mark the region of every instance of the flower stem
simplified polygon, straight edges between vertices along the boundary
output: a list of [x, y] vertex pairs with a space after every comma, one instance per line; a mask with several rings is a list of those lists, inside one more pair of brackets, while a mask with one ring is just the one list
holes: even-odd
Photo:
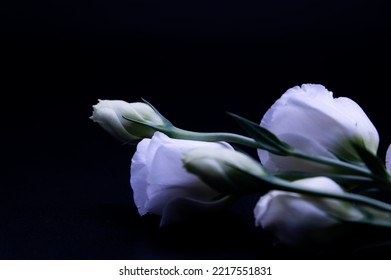
[[319, 196], [320, 197], [325, 197], [337, 199], [347, 201], [349, 202], [362, 204], [368, 206], [384, 211], [391, 212], [391, 204], [386, 203], [381, 201], [364, 196], [350, 193], [339, 193], [319, 191], [312, 190], [306, 189], [302, 187], [298, 184], [294, 182], [287, 181], [273, 176], [266, 177], [262, 176], [257, 177], [262, 180], [265, 180], [274, 185], [274, 189], [284, 191], [294, 192], [303, 194]]
[[371, 179], [371, 180], [379, 183], [378, 187], [383, 189], [386, 191], [391, 192], [391, 189], [383, 186], [384, 185], [391, 186], [391, 181], [384, 178], [378, 176], [372, 172], [364, 166], [357, 165], [342, 161], [331, 158], [323, 157], [315, 157], [301, 152], [296, 150], [292, 151], [291, 156], [319, 163], [340, 169], [341, 170], [345, 170], [349, 172], [354, 175], [357, 174]]
[[[293, 182], [289, 181], [273, 176], [264, 176], [260, 175], [253, 175], [264, 181], [266, 181], [275, 186], [274, 189], [322, 197], [332, 198], [365, 205], [384, 211], [391, 212], [391, 205], [381, 201], [357, 194], [347, 193], [336, 193], [310, 190], [303, 188], [299, 185]], [[167, 124], [163, 127], [153, 127], [156, 129], [164, 133], [171, 138], [190, 140], [215, 142], [222, 141], [235, 143], [255, 148], [260, 148], [260, 145], [252, 138], [232, 133], [225, 133], [195, 132], [182, 129], [176, 127], [171, 124]], [[358, 174], [376, 181], [376, 177], [370, 170], [363, 166], [360, 166], [341, 161], [336, 161], [335, 159], [323, 157], [315, 157], [304, 153], [293, 148], [287, 155], [319, 163], [325, 165], [349, 171], [354, 175]]]
[[195, 132], [182, 129], [174, 127], [167, 129], [158, 129], [164, 133], [168, 136], [172, 138], [190, 140], [195, 140], [211, 142], [215, 142], [222, 141], [234, 143], [255, 148], [259, 148], [259, 146], [255, 140], [249, 137], [244, 136], [232, 133], [216, 132]]
[[358, 174], [371, 177], [373, 173], [369, 171], [366, 167], [357, 165], [342, 161], [333, 159], [334, 158], [322, 157], [321, 156], [315, 157], [304, 153], [300, 151], [295, 150], [289, 155], [295, 157], [311, 161], [343, 170], [347, 170], [352, 172]]
[[[255, 140], [249, 137], [233, 133], [217, 132], [194, 132], [178, 128], [170, 124], [163, 127], [156, 128], [172, 138], [181, 139], [214, 142], [223, 141], [242, 145], [257, 149], [260, 148], [260, 144]], [[380, 178], [374, 174], [367, 168], [363, 166], [342, 161], [331, 158], [318, 156], [313, 156], [293, 148], [287, 152], [286, 156], [290, 156], [314, 162], [340, 170], [352, 175], [358, 175], [379, 183], [379, 187], [389, 192], [391, 192], [390, 188], [383, 187], [383, 185], [391, 186], [391, 181]]]
[[[195, 132], [181, 129], [176, 127], [172, 127], [168, 129], [159, 129], [170, 137], [180, 139], [194, 140], [207, 141], [224, 141], [243, 145], [248, 146], [254, 148], [260, 148], [260, 145], [253, 139], [249, 137], [243, 136], [238, 134], [217, 132], [213, 133], [207, 132]], [[315, 157], [297, 150], [298, 149], [294, 149], [289, 152], [289, 156], [303, 159], [344, 170], [347, 170], [355, 174], [363, 175], [367, 177], [371, 177], [372, 173], [367, 168], [353, 164], [325, 157]]]

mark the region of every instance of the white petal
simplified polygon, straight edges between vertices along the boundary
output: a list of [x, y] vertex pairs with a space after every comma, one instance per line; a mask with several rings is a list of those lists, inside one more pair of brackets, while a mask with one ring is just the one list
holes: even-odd
[[[293, 192], [271, 191], [259, 199], [254, 210], [255, 224], [260, 226], [274, 233], [280, 241], [295, 246], [311, 246], [315, 244], [320, 245], [341, 237], [344, 233], [346, 229], [332, 216], [335, 215], [352, 219], [361, 219], [363, 216], [360, 211], [353, 207], [351, 203], [344, 202], [334, 199], [328, 199], [320, 197], [299, 194]], [[318, 190], [331, 193], [343, 193], [342, 188], [332, 180], [326, 177], [314, 177], [295, 181], [294, 184], [302, 188], [310, 190]]]
[[98, 110], [95, 110], [93, 115], [92, 115], [91, 119], [99, 124], [104, 129], [109, 133], [116, 138], [121, 141], [127, 142], [131, 142], [137, 138], [128, 133], [115, 112], [111, 108], [103, 107]]
[[136, 152], [132, 159], [131, 176], [131, 183], [134, 190], [134, 199], [139, 209], [139, 213], [153, 213], [161, 215], [166, 207], [173, 201], [179, 198], [185, 198], [208, 201], [216, 197], [219, 193], [205, 184], [196, 176], [187, 172], [183, 165], [181, 158], [183, 153], [195, 147], [199, 147], [203, 146], [208, 147], [232, 148], [230, 144], [184, 140], [172, 139], [160, 132], [155, 132], [154, 136], [150, 139], [144, 139], [139, 144]]
[[[261, 125], [273, 132], [282, 140], [295, 147], [299, 147], [304, 151], [316, 155], [335, 157], [334, 154], [347, 159], [360, 161], [360, 159], [355, 151], [349, 143], [353, 141], [363, 144], [367, 148], [375, 154], [378, 147], [379, 137], [376, 129], [362, 109], [352, 100], [343, 97], [337, 98], [333, 98], [333, 94], [321, 85], [305, 84], [300, 87], [296, 86], [288, 90], [274, 103], [261, 120]], [[275, 161], [265, 152], [260, 152], [260, 157], [262, 162], [269, 161]], [[278, 167], [277, 163], [271, 164], [269, 165]]]
[[385, 163], [386, 164], [386, 168], [390, 171], [391, 171], [391, 144], [390, 144], [386, 152]]
[[267, 210], [267, 214], [265, 214], [264, 218], [261, 222], [263, 227], [274, 232], [279, 240], [287, 244], [290, 244], [296, 246], [302, 246], [313, 243], [324, 242], [329, 239], [333, 239], [332, 231], [328, 231], [328, 229], [336, 224], [335, 220], [331, 219], [328, 215], [313, 204], [296, 196], [282, 194], [275, 197]]
[[130, 184], [132, 188], [134, 200], [137, 207], [140, 215], [145, 215], [148, 211], [148, 207], [149, 199], [147, 195], [147, 188], [149, 184], [147, 180], [147, 176], [149, 171], [148, 168], [146, 156], [148, 155], [148, 150], [151, 140], [149, 139], [143, 139], [137, 146], [137, 150], [134, 155], [132, 159], [131, 167]]

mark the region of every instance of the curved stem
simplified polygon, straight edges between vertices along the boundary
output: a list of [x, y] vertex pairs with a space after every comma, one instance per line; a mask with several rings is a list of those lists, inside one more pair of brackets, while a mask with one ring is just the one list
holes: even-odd
[[213, 142], [223, 141], [228, 142], [239, 144], [250, 147], [255, 148], [259, 148], [258, 143], [253, 139], [249, 137], [244, 136], [232, 133], [214, 132], [195, 132], [182, 129], [174, 127], [170, 129], [159, 129], [163, 132], [170, 137], [179, 139], [194, 140]]
[[355, 174], [369, 178], [373, 181], [380, 183], [378, 187], [383, 189], [391, 193], [391, 189], [381, 185], [384, 184], [389, 186], [391, 185], [391, 181], [384, 178], [380, 177], [373, 173], [367, 168], [365, 166], [361, 166], [342, 161], [337, 161], [333, 158], [321, 157], [314, 157], [310, 155], [294, 150], [292, 152], [292, 156], [303, 159], [323, 164], [343, 170], [346, 170]]
[[[218, 132], [214, 133], [206, 132], [195, 132], [181, 129], [174, 127], [167, 129], [161, 129], [164, 133], [173, 138], [185, 139], [189, 140], [212, 141], [223, 141], [235, 143], [247, 146], [254, 148], [260, 148], [260, 145], [252, 138], [232, 133], [222, 133]], [[289, 156], [290, 156], [307, 160], [314, 162], [352, 172], [354, 174], [358, 174], [373, 178], [373, 174], [364, 166], [360, 166], [326, 157], [316, 157], [306, 154], [295, 149], [294, 149], [289, 152]]]
[[306, 189], [302, 187], [298, 184], [274, 177], [264, 178], [266, 177], [259, 176], [258, 179], [265, 180], [274, 185], [274, 189], [285, 191], [294, 192], [304, 194], [337, 199], [346, 201], [354, 203], [358, 203], [378, 209], [384, 211], [391, 212], [391, 204], [390, 204], [374, 199], [360, 195], [348, 193], [339, 193], [319, 191], [312, 190]]
[[[263, 181], [267, 181], [276, 187], [274, 189], [304, 194], [337, 199], [355, 203], [359, 203], [365, 205], [384, 211], [391, 212], [391, 205], [381, 201], [360, 195], [349, 193], [338, 193], [328, 192], [309, 190], [302, 187], [298, 184], [273, 176], [268, 176], [254, 175]], [[214, 141], [212, 142], [222, 141], [231, 142], [255, 148], [259, 148], [259, 144], [254, 139], [233, 133], [224, 133], [194, 132], [180, 129], [171, 125], [163, 128], [161, 126], [158, 130], [173, 138], [180, 139], [207, 141]], [[341, 161], [337, 161], [331, 158], [319, 157], [314, 157], [293, 149], [289, 155], [295, 157], [308, 160], [330, 166], [339, 168], [350, 171], [354, 174], [359, 174], [373, 179], [373, 174], [367, 168]]]
[[369, 171], [366, 167], [353, 164], [347, 162], [339, 161], [341, 160], [336, 161], [335, 159], [326, 157], [315, 157], [308, 154], [306, 154], [296, 150], [293, 150], [291, 156], [292, 156], [303, 159], [308, 160], [322, 164], [337, 168], [342, 169], [348, 170], [361, 175], [372, 177], [372, 172]]
[[[163, 127], [154, 127], [172, 138], [180, 139], [204, 141], [215, 142], [222, 141], [234, 143], [258, 149], [261, 148], [259, 143], [252, 138], [233, 133], [217, 132], [195, 132], [182, 129], [176, 127], [170, 124]], [[369, 178], [373, 181], [378, 182], [382, 184], [391, 185], [391, 181], [385, 181], [384, 178], [380, 178], [374, 174], [366, 167], [326, 157], [316, 157], [302, 152], [293, 148], [288, 151], [286, 156], [290, 156], [326, 165], [340, 170], [344, 170], [353, 175], [357, 175]], [[390, 192], [391, 190], [387, 188], [383, 188]]]

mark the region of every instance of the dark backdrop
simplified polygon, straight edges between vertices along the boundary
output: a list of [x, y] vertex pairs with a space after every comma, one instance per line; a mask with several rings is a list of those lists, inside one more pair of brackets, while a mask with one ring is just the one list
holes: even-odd
[[[225, 112], [233, 112], [258, 122], [271, 104], [288, 88], [305, 83], [322, 83], [337, 96], [348, 96], [359, 103], [377, 127], [381, 138], [379, 154], [382, 158], [391, 139], [388, 120], [389, 114], [388, 100], [390, 69], [390, 23], [385, 1], [305, 1], [202, 1], [117, 0], [113, 1], [43, 1], [5, 1], [0, 7], [1, 61], [1, 127], [2, 171], [0, 191], [0, 259], [254, 259], [306, 258], [308, 255], [280, 245], [274, 245], [272, 237], [253, 226], [252, 212], [254, 197], [246, 198], [228, 215], [166, 228], [159, 228], [157, 216], [139, 217], [134, 206], [129, 181], [129, 164], [135, 147], [122, 145], [89, 119], [97, 99], [120, 99], [132, 102], [146, 98], [177, 126], [196, 131], [223, 131], [242, 132]], [[357, 254], [349, 253], [325, 257], [367, 258], [380, 257], [375, 249]]]

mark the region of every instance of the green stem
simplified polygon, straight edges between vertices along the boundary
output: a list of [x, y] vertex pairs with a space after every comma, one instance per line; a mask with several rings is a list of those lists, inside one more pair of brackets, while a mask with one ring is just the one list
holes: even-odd
[[[222, 141], [234, 143], [258, 149], [261, 148], [260, 144], [252, 138], [233, 133], [215, 132], [194, 132], [178, 128], [174, 126], [162, 116], [166, 120], [164, 126], [156, 126], [152, 124], [144, 123], [140, 121], [125, 117], [125, 119], [148, 126], [164, 133], [171, 138], [180, 139], [204, 141], [215, 142]], [[319, 163], [328, 166], [343, 170], [346, 170], [352, 174], [358, 174], [370, 178], [375, 181], [391, 185], [391, 181], [384, 182], [383, 178], [379, 178], [366, 168], [365, 167], [356, 165], [341, 161], [338, 161], [331, 158], [321, 157], [314, 157], [291, 148], [287, 153], [287, 156], [291, 156]]]
[[[224, 141], [243, 145], [248, 146], [254, 148], [260, 148], [260, 145], [252, 138], [232, 133], [224, 133], [196, 132], [185, 130], [173, 126], [168, 128], [160, 128], [159, 130], [163, 132], [170, 137], [180, 139], [195, 140], [215, 142], [220, 141]], [[303, 159], [314, 162], [333, 167], [339, 169], [348, 171], [353, 174], [357, 174], [374, 179], [378, 179], [365, 167], [356, 165], [326, 157], [316, 157], [306, 154], [294, 149], [289, 152], [289, 156]]]
[[234, 143], [255, 148], [259, 148], [259, 146], [255, 140], [251, 138], [244, 136], [232, 133], [212, 132], [195, 132], [181, 129], [176, 127], [172, 127], [168, 129], [164, 128], [159, 130], [164, 133], [169, 137], [178, 139], [195, 140], [211, 142], [215, 142], [222, 141]]
[[368, 206], [384, 211], [391, 212], [391, 205], [387, 203], [374, 199], [360, 195], [348, 193], [339, 193], [319, 191], [312, 190], [306, 189], [302, 187], [298, 184], [291, 182], [275, 177], [269, 176], [271, 177], [258, 176], [259, 179], [267, 181], [275, 186], [274, 189], [284, 191], [294, 192], [304, 194], [337, 199], [342, 200], [349, 202], [362, 204]]
[[370, 177], [373, 177], [372, 171], [371, 173], [366, 167], [348, 163], [349, 162], [345, 162], [338, 160], [338, 161], [332, 158], [324, 157], [319, 157], [321, 156], [315, 157], [301, 152], [296, 150], [295, 150], [289, 155], [295, 157], [326, 165], [343, 170], [347, 170], [353, 173], [354, 174], [358, 174]]
[[301, 152], [296, 150], [291, 152], [291, 156], [315, 162], [334, 167], [341, 170], [345, 170], [349, 172], [354, 175], [356, 174], [362, 176], [369, 178], [374, 181], [379, 183], [378, 187], [388, 192], [391, 192], [390, 188], [383, 186], [384, 185], [391, 186], [391, 181], [386, 179], [387, 178], [380, 177], [373, 173], [366, 167], [348, 163], [349, 162], [337, 161], [333, 158], [321, 157], [315, 157]]
[[[272, 176], [267, 176], [253, 175], [255, 176], [263, 181], [266, 181], [276, 186], [274, 189], [285, 191], [294, 192], [310, 195], [332, 198], [365, 205], [384, 211], [391, 212], [391, 205], [371, 198], [355, 194], [347, 193], [335, 193], [310, 190], [303, 188], [298, 184]], [[204, 132], [206, 133], [189, 131], [174, 127], [171, 123], [167, 122], [165, 126], [161, 126], [147, 125], [164, 133], [171, 138], [191, 140], [206, 141], [215, 142], [222, 141], [235, 143], [255, 148], [260, 148], [260, 145], [254, 139], [233, 133], [214, 133]], [[374, 177], [370, 171], [364, 167], [355, 165], [345, 162], [335, 160], [331, 158], [319, 157], [314, 157], [293, 149], [287, 155], [307, 160], [342, 169], [347, 170], [355, 174], [360, 174], [370, 178]], [[136, 120], [135, 122], [141, 123]]]

